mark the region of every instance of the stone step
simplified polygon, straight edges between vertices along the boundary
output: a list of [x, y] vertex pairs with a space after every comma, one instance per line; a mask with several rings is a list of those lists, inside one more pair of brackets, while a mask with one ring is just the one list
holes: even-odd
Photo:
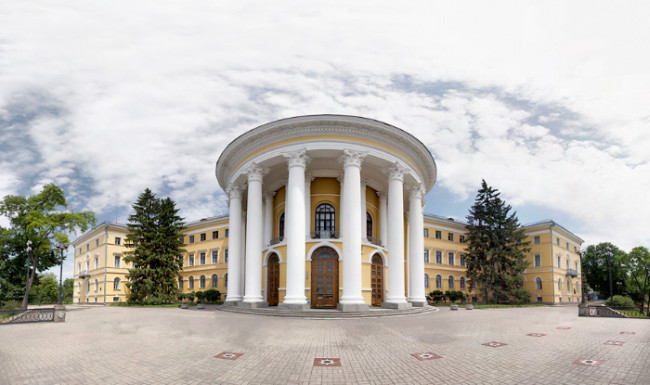
[[431, 306], [419, 307], [415, 307], [407, 309], [396, 310], [388, 309], [372, 309], [366, 312], [345, 312], [337, 310], [310, 309], [305, 311], [282, 310], [274, 307], [249, 309], [251, 308], [242, 308], [230, 305], [227, 306], [222, 305], [214, 307], [216, 310], [242, 314], [249, 314], [282, 317], [317, 319], [336, 319], [359, 318], [379, 317], [405, 315], [419, 314], [438, 311], [438, 308]]

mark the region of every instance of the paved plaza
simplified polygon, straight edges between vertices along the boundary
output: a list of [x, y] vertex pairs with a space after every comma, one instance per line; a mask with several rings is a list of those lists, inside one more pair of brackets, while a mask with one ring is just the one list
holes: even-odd
[[0, 384], [361, 384], [650, 384], [650, 320], [605, 318], [578, 318], [576, 306], [505, 309], [448, 310], [410, 315], [375, 318], [314, 320], [231, 313], [210, 309], [83, 307], [72, 306], [64, 323], [41, 323], [0, 326]]

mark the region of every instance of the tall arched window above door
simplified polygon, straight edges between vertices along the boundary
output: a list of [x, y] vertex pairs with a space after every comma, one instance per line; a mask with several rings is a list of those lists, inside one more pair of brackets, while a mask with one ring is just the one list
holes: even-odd
[[280, 216], [279, 220], [278, 231], [278, 235], [280, 238], [284, 237], [285, 229], [285, 213], [283, 212]]
[[373, 221], [372, 217], [369, 212], [366, 212], [366, 234], [368, 238], [372, 238], [373, 236]]
[[331, 204], [327, 203], [322, 203], [316, 207], [315, 214], [315, 232], [316, 238], [334, 238], [335, 226], [335, 209]]

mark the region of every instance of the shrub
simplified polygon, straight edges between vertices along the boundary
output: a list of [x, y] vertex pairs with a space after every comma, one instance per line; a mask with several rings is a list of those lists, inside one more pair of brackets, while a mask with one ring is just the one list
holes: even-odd
[[195, 292], [185, 293], [186, 298], [189, 302], [193, 302], [196, 296]]
[[512, 302], [519, 305], [526, 304], [530, 303], [531, 293], [527, 290], [523, 288], [519, 288], [515, 289], [510, 293]]
[[606, 305], [610, 306], [621, 307], [634, 307], [634, 302], [631, 298], [624, 296], [619, 295], [615, 295], [615, 296], [608, 298], [606, 302]]
[[221, 294], [218, 290], [214, 289], [208, 289], [210, 290], [205, 291], [205, 297], [206, 301], [211, 302], [216, 302], [220, 301], [221, 295]]
[[444, 297], [444, 295], [442, 291], [440, 290], [435, 290], [431, 292], [430, 291], [429, 297], [432, 302], [439, 302], [443, 301]]
[[197, 302], [199, 302], [200, 303], [205, 301], [206, 296], [204, 291], [198, 291], [196, 294]]
[[453, 303], [459, 300], [463, 302], [466, 298], [465, 294], [463, 292], [455, 290], [449, 290], [445, 292], [444, 296], [450, 300]]

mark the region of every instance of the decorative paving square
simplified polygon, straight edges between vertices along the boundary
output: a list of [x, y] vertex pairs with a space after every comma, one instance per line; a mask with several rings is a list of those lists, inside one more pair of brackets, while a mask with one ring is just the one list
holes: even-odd
[[242, 353], [227, 352], [223, 352], [213, 356], [216, 358], [227, 360], [235, 360], [242, 356], [244, 354]]
[[568, 330], [572, 328], [570, 327], [557, 327], [556, 329], [564, 330]]
[[541, 337], [546, 336], [546, 334], [540, 333], [531, 333], [527, 334], [527, 336], [536, 337]]
[[314, 361], [313, 366], [323, 366], [330, 367], [337, 366], [335, 367], [341, 366], [341, 363], [340, 358], [315, 358]]
[[606, 345], [621, 346], [623, 346], [625, 342], [623, 341], [608, 340], [602, 344]]
[[490, 342], [489, 342], [481, 344], [482, 345], [491, 347], [496, 348], [508, 345], [507, 343], [498, 342], [494, 341]]
[[629, 335], [635, 335], [636, 333], [637, 332], [626, 331], [622, 331], [618, 334]]
[[425, 360], [429, 360], [442, 358], [442, 356], [436, 354], [431, 352], [428, 352], [424, 353], [415, 353], [410, 355], [422, 361]]
[[585, 366], [596, 367], [602, 365], [605, 361], [605, 360], [585, 359], [578, 359], [573, 362], [573, 364]]

